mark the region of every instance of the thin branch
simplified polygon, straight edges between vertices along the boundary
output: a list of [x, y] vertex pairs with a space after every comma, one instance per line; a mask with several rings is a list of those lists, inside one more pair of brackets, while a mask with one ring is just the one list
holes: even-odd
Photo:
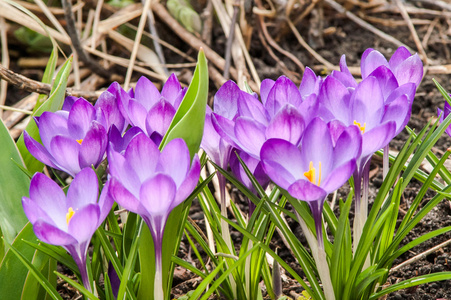
[[[50, 84], [46, 84], [41, 82], [30, 79], [20, 74], [18, 74], [6, 68], [2, 65], [0, 65], [0, 78], [15, 86], [20, 89], [30, 92], [35, 92], [41, 94], [49, 95], [51, 91], [52, 87]], [[102, 91], [94, 91], [96, 92], [74, 90], [70, 88], [66, 88], [66, 96], [82, 97], [89, 101], [94, 101], [98, 98]]]
[[448, 245], [449, 244], [451, 244], [451, 239], [450, 239], [446, 241], [417, 255], [390, 269], [390, 274], [404, 267], [405, 266], [415, 262], [419, 260], [424, 258], [431, 253], [436, 251]]
[[225, 56], [225, 65], [223, 75], [223, 76], [227, 81], [229, 78], [229, 70], [231, 63], [231, 53], [233, 41], [235, 37], [235, 26], [237, 18], [239, 11], [239, 0], [237, 4], [236, 1], [233, 7], [233, 14], [232, 19], [230, 24], [230, 28], [229, 35], [227, 40]]
[[67, 32], [70, 37], [73, 47], [77, 53], [80, 60], [90, 69], [95, 73], [101, 76], [109, 79], [112, 73], [104, 68], [89, 56], [87, 54], [83, 49], [79, 37], [76, 27], [74, 15], [72, 11], [72, 7], [71, 0], [62, 0], [63, 7], [65, 12], [65, 17], [67, 24]]
[[400, 41], [378, 29], [363, 20], [354, 14], [348, 11], [340, 4], [333, 0], [324, 0], [325, 3], [340, 13], [345, 15], [348, 18], [363, 28], [373, 33], [389, 42], [390, 42], [398, 47], [403, 46], [407, 48], [410, 52], [414, 52], [412, 49]]

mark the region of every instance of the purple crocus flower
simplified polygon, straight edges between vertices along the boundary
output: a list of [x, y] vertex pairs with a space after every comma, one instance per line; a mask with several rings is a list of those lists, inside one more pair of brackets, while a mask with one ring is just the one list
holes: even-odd
[[102, 92], [95, 104], [95, 108], [101, 110], [104, 115], [106, 123], [106, 127], [109, 131], [113, 125], [118, 129], [121, 134], [125, 131], [128, 125], [124, 117], [119, 109], [119, 104], [122, 98], [129, 98], [133, 96], [133, 91], [126, 92], [122, 88], [118, 82], [113, 82], [106, 91]]
[[[161, 279], [162, 264], [161, 255], [164, 230], [168, 216], [172, 210], [186, 199], [194, 189], [198, 181], [200, 173], [200, 162], [197, 154], [191, 162], [189, 150], [183, 139], [175, 139], [169, 142], [160, 154], [157, 144], [142, 132], [133, 137], [122, 154], [115, 151], [111, 145], [108, 151], [108, 158], [110, 170], [110, 194], [118, 204], [132, 212], [139, 214], [148, 226], [152, 235], [155, 249], [156, 279]], [[155, 289], [161, 291], [162, 287], [156, 285]]]
[[[437, 114], [440, 118], [439, 122], [442, 123], [444, 119], [446, 119], [451, 112], [451, 107], [447, 100], [446, 102], [445, 100], [444, 109], [442, 110], [439, 108], [437, 108]], [[448, 127], [445, 131], [450, 137], [451, 135], [451, 127]]]
[[323, 249], [322, 222], [322, 212], [324, 201], [327, 195], [340, 187], [348, 180], [355, 170], [356, 162], [361, 150], [361, 134], [356, 126], [345, 127], [341, 132], [337, 132], [335, 127], [331, 124], [327, 124], [321, 118], [316, 118], [307, 126], [302, 140], [299, 146], [294, 145], [288, 141], [280, 139], [270, 139], [266, 141], [261, 150], [261, 158], [264, 169], [273, 182], [285, 190], [293, 197], [299, 200], [307, 201], [311, 209], [315, 222], [318, 244]]
[[121, 97], [118, 105], [121, 112], [128, 123], [141, 129], [159, 145], [166, 132], [186, 92], [186, 88], [182, 88], [175, 74], [172, 74], [163, 87], [161, 93], [149, 79], [142, 77], [137, 81], [133, 97]]
[[23, 197], [22, 202], [25, 213], [33, 227], [36, 236], [42, 241], [49, 244], [61, 246], [67, 250], [75, 261], [80, 271], [84, 286], [89, 290], [91, 290], [86, 267], [87, 251], [92, 236], [104, 220], [112, 207], [113, 201], [108, 192], [108, 184], [104, 187], [98, 201], [99, 188], [97, 174], [90, 168], [85, 168], [77, 174], [71, 184], [66, 196], [61, 188], [53, 181], [41, 173], [36, 173], [31, 180], [30, 189], [30, 197]]
[[29, 152], [40, 161], [53, 168], [61, 170], [73, 176], [74, 176], [84, 168], [93, 166], [97, 167], [103, 159], [106, 149], [108, 140], [105, 117], [100, 111], [95, 109], [92, 105], [83, 98], [80, 98], [74, 102], [69, 111], [45, 112], [36, 120], [39, 130], [42, 144], [35, 140], [26, 132], [24, 132], [24, 142]]

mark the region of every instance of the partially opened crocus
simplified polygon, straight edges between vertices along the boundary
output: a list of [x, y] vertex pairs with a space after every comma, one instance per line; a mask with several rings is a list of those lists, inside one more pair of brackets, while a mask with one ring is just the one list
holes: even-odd
[[37, 237], [42, 241], [49, 244], [61, 246], [66, 249], [73, 258], [79, 268], [84, 286], [91, 291], [91, 286], [88, 277], [86, 264], [88, 247], [92, 236], [107, 216], [114, 202], [108, 193], [108, 184], [104, 187], [99, 199], [99, 190], [97, 174], [90, 168], [85, 168], [75, 177], [70, 186], [66, 196], [63, 190], [53, 181], [42, 173], [36, 173], [31, 180], [29, 197], [23, 197], [22, 202], [25, 213], [30, 222]]
[[361, 135], [357, 126], [349, 126], [337, 133], [334, 127], [319, 118], [314, 118], [306, 129], [302, 140], [299, 146], [294, 145], [288, 141], [280, 139], [269, 139], [263, 146], [261, 152], [261, 158], [264, 169], [273, 182], [285, 190], [293, 197], [299, 200], [307, 201], [311, 209], [315, 221], [317, 238], [319, 247], [323, 249], [322, 222], [322, 210], [326, 196], [341, 187], [352, 175], [356, 166], [356, 161], [361, 151]]
[[[437, 108], [437, 115], [438, 115], [440, 119], [439, 120], [441, 124], [445, 118], [446, 119], [451, 112], [451, 108], [450, 104], [446, 101], [445, 100], [444, 109], [442, 110], [439, 108]], [[448, 127], [445, 131], [450, 137], [451, 135], [451, 127]]]
[[111, 145], [108, 151], [108, 157], [110, 169], [110, 189], [111, 195], [118, 204], [132, 212], [139, 214], [143, 219], [149, 228], [154, 242], [155, 252], [155, 299], [163, 299], [162, 276], [162, 247], [165, 225], [171, 211], [188, 197], [194, 189], [198, 181], [200, 173], [200, 162], [197, 154], [191, 161], [189, 150], [183, 139], [175, 139], [169, 142], [161, 152], [155, 142], [143, 133], [137, 133], [131, 140], [123, 153], [116, 152]]
[[27, 148], [32, 155], [40, 161], [53, 168], [61, 170], [73, 176], [74, 176], [84, 168], [93, 166], [97, 167], [103, 160], [108, 142], [108, 138], [104, 115], [98, 111], [88, 102], [84, 98], [80, 98], [72, 104], [69, 111], [45, 112], [36, 120], [38, 127], [42, 144], [35, 140], [26, 132], [24, 132], [24, 141]]
[[121, 112], [128, 123], [141, 129], [159, 145], [168, 128], [186, 92], [187, 88], [182, 88], [175, 74], [172, 74], [163, 86], [161, 93], [151, 81], [145, 77], [141, 77], [137, 82], [133, 96], [129, 97], [121, 97], [118, 105]]

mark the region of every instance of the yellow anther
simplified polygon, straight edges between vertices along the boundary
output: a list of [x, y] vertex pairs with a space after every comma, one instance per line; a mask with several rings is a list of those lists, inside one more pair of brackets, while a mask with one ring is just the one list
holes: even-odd
[[80, 145], [82, 144], [83, 140], [84, 139], [80, 139], [76, 140]]
[[316, 168], [313, 167], [313, 161], [311, 161], [309, 165], [309, 170], [306, 172], [304, 172], [304, 176], [312, 183], [319, 186], [321, 181], [321, 162], [319, 162], [318, 179], [318, 183], [316, 183]]
[[68, 212], [66, 214], [66, 221], [67, 225], [68, 225], [72, 217], [74, 216], [75, 212], [72, 207], [69, 207]]
[[366, 123], [364, 123], [362, 127], [361, 123], [358, 122], [354, 120], [354, 125], [358, 126], [362, 133], [362, 134], [365, 133]]

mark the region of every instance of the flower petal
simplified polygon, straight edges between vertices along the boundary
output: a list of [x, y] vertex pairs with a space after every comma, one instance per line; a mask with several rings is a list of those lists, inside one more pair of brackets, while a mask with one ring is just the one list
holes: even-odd
[[[160, 93], [153, 83], [149, 79], [145, 78], [147, 77], [141, 76], [138, 81], [135, 88], [135, 100], [141, 104], [144, 108], [146, 112], [150, 110], [150, 108], [158, 102], [160, 98]], [[129, 110], [129, 114], [133, 114], [133, 112]]]
[[110, 180], [109, 191], [112, 198], [120, 205], [126, 209], [132, 212], [137, 213], [141, 213], [140, 207], [141, 205], [138, 199], [139, 195], [139, 190], [137, 197], [135, 196], [128, 190], [124, 187], [120, 181], [113, 177]]
[[266, 129], [265, 126], [260, 123], [255, 122], [255, 120], [248, 118], [243, 117], [239, 117], [236, 121], [235, 130], [235, 134], [237, 139], [239, 143], [240, 148], [245, 151], [250, 155], [259, 160], [260, 149], [266, 139], [265, 133]]
[[266, 110], [269, 112], [270, 116], [276, 115], [280, 108], [284, 106], [287, 103], [291, 104], [295, 107], [298, 107], [302, 102], [301, 94], [296, 86], [288, 77], [284, 76], [280, 76], [276, 81], [269, 94], [265, 106]]
[[69, 222], [68, 227], [68, 233], [76, 239], [80, 245], [85, 242], [89, 242], [92, 237], [94, 233], [97, 229], [99, 224], [100, 210], [99, 206], [96, 204], [90, 204], [87, 206], [83, 207], [75, 212]]
[[73, 139], [83, 139], [90, 127], [91, 121], [95, 119], [95, 113], [96, 115], [95, 108], [89, 102], [82, 98], [80, 98], [75, 102], [70, 111], [67, 123], [67, 127], [70, 135]]
[[266, 104], [268, 96], [275, 83], [275, 81], [271, 79], [265, 79], [261, 82], [260, 93], [261, 99], [264, 106], [266, 107]]
[[131, 126], [137, 126], [144, 130], [146, 129], [145, 122], [147, 114], [147, 110], [143, 104], [139, 102], [134, 99], [130, 99], [128, 108], [128, 112]]
[[352, 175], [356, 167], [356, 161], [357, 160], [353, 159], [337, 167], [325, 178], [321, 186], [328, 194], [333, 192], [343, 186]]
[[49, 244], [55, 245], [59, 245], [63, 246], [65, 245], [78, 244], [77, 240], [68, 233], [50, 224], [49, 224], [42, 220], [38, 220], [34, 225], [33, 223], [33, 229], [37, 237], [42, 241]]
[[378, 126], [367, 132], [362, 136], [362, 150], [361, 157], [365, 157], [374, 154], [378, 150], [386, 146], [393, 138], [395, 133], [396, 127], [396, 122], [388, 122]]
[[163, 99], [153, 106], [148, 113], [145, 120], [146, 124], [146, 129], [149, 136], [154, 132], [156, 132], [163, 136], [165, 135], [169, 127], [176, 112], [175, 108], [168, 102]]
[[179, 95], [182, 89], [177, 77], [174, 73], [172, 73], [164, 85], [161, 92], [161, 97], [162, 97], [172, 105], [170, 106], [174, 106], [175, 102], [175, 101]]
[[174, 181], [177, 187], [179, 187], [183, 181], [190, 168], [190, 164], [191, 160], [189, 150], [184, 140], [180, 138], [178, 138], [170, 141], [164, 148], [161, 153], [159, 160], [159, 164], [157, 170], [170, 176]]
[[141, 183], [153, 175], [157, 166], [158, 161], [160, 156], [160, 152], [157, 146], [150, 138], [143, 134], [137, 134], [130, 142], [125, 152], [125, 159], [130, 170], [127, 171], [135, 173]]
[[264, 143], [261, 150], [260, 155], [263, 167], [266, 173], [274, 183], [284, 189], [288, 189], [288, 187], [298, 179], [302, 177], [303, 166], [299, 149], [288, 141], [280, 139], [270, 139]]
[[96, 204], [98, 197], [98, 179], [96, 173], [90, 168], [88, 167], [83, 169], [77, 174], [69, 187], [67, 194], [67, 203], [66, 205], [67, 209], [71, 207], [75, 210], [80, 209], [90, 204]]
[[25, 131], [24, 132], [24, 142], [27, 149], [34, 157], [43, 163], [53, 168], [58, 169], [58, 168], [53, 161], [54, 159], [52, 155], [48, 152], [46, 148], [36, 141]]
[[221, 86], [219, 90], [216, 93], [214, 97], [214, 112], [219, 115], [230, 120], [234, 118], [238, 110], [237, 106], [238, 98], [241, 92], [238, 86], [233, 81], [229, 80]]
[[79, 163], [79, 153], [81, 145], [76, 141], [68, 137], [64, 136], [57, 136], [52, 139], [50, 146], [51, 151], [53, 156], [62, 170], [68, 173], [73, 176], [81, 170]]
[[80, 168], [90, 167], [92, 164], [96, 168], [102, 160], [105, 155], [107, 144], [107, 132], [105, 128], [97, 122], [93, 121], [89, 130], [84, 138], [80, 148], [79, 159]]
[[308, 201], [317, 201], [326, 197], [328, 193], [324, 189], [306, 180], [298, 180], [289, 187], [287, 191], [293, 197], [299, 200]]
[[43, 112], [39, 119], [39, 127], [40, 137], [44, 146], [49, 150], [51, 148], [50, 144], [53, 137], [57, 135], [70, 136], [67, 123], [67, 119], [69, 114], [68, 112], [58, 114], [49, 112]]
[[369, 48], [362, 54], [361, 63], [361, 68], [362, 78], [364, 79], [368, 77], [375, 69], [382, 65], [389, 67], [389, 63], [386, 59], [380, 52], [373, 49]]
[[100, 223], [104, 221], [111, 209], [114, 203], [114, 200], [111, 195], [109, 189], [110, 184], [110, 180], [108, 180], [105, 184], [102, 190], [99, 200], [98, 205], [100, 209], [99, 225], [101, 224]]
[[52, 180], [43, 174], [41, 173], [36, 173], [33, 177], [30, 183], [30, 188], [29, 192], [31, 201], [35, 202], [37, 206], [44, 210], [47, 214], [58, 227], [63, 228], [65, 227], [66, 200], [66, 196], [60, 187]]
[[266, 138], [278, 138], [286, 140], [290, 142], [295, 145], [298, 145], [302, 136], [304, 129], [304, 121], [302, 116], [296, 108], [290, 104], [287, 104], [281, 109], [271, 121], [269, 125], [266, 129]]
[[148, 212], [152, 218], [161, 217], [166, 217], [169, 215], [171, 206], [175, 198], [176, 192], [176, 187], [175, 183], [171, 177], [167, 175], [160, 173], [153, 177], [149, 179], [143, 183], [140, 192], [140, 199], [143, 206]]
[[183, 202], [192, 193], [196, 186], [199, 180], [201, 165], [200, 167], [200, 162], [197, 155], [192, 159], [191, 167], [189, 171], [183, 181], [178, 187], [176, 196], [171, 208], [171, 209]]

